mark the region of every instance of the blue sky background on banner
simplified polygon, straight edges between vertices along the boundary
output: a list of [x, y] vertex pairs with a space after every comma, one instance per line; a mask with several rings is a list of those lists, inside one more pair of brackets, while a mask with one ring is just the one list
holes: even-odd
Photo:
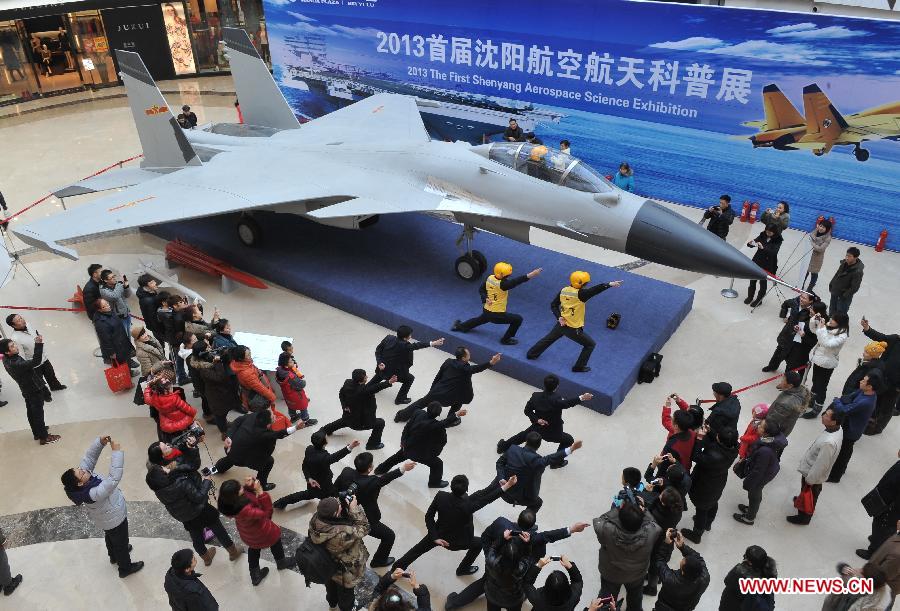
[[[336, 0], [337, 5], [298, 0], [266, 0], [266, 12], [275, 63], [291, 63], [282, 40], [289, 35], [318, 34], [326, 40], [328, 61], [388, 74], [396, 80], [534, 102], [542, 105], [678, 126], [726, 135], [754, 133], [739, 123], [763, 118], [761, 88], [775, 82], [802, 113], [802, 87], [816, 81], [843, 115], [900, 99], [900, 25], [891, 22], [778, 12], [616, 1], [561, 0], [553, 3], [465, 0], [448, 3], [383, 0], [375, 2]], [[879, 206], [896, 199], [900, 185], [889, 178], [900, 173], [900, 142], [866, 142], [872, 158], [863, 165], [847, 155], [853, 147], [836, 147], [829, 155], [813, 160], [818, 168], [846, 173], [853, 180], [885, 187]], [[748, 140], [725, 144], [718, 139], [715, 144], [743, 154], [748, 151], [777, 172], [787, 163], [809, 178], [811, 151], [753, 150]], [[669, 145], [684, 149], [675, 131], [662, 130], [656, 136], [663, 153]], [[819, 198], [841, 197], [846, 185], [815, 189]], [[795, 197], [758, 189], [753, 197]], [[857, 241], [871, 242], [867, 235], [868, 227], [861, 231]], [[522, 50], [520, 64], [507, 53]], [[443, 36], [443, 45], [432, 40], [435, 35]], [[453, 38], [460, 42], [454, 55]], [[410, 67], [424, 69], [410, 75]]]

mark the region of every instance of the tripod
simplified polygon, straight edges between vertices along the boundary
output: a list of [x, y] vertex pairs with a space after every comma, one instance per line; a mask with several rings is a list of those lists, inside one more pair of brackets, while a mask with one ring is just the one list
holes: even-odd
[[[3, 235], [3, 242], [2, 247], [10, 261], [10, 267], [0, 283], [0, 289], [14, 278], [20, 266], [37, 286], [41, 286], [35, 276], [21, 260], [20, 254], [15, 249], [11, 238], [8, 234], [6, 222], [0, 225], [0, 231]], [[0, 257], [4, 256], [0, 253]]]

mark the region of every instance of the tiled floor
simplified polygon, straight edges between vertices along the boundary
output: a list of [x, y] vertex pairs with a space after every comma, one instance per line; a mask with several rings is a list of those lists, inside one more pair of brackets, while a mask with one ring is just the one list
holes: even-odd
[[[540, 525], [546, 529], [592, 519], [607, 510], [624, 466], [644, 467], [665, 441], [658, 410], [668, 393], [707, 398], [711, 382], [725, 379], [739, 388], [766, 377], [758, 370], [768, 359], [780, 324], [775, 293], [753, 314], [740, 300], [727, 300], [718, 295], [726, 280], [647, 265], [637, 272], [695, 289], [694, 310], [664, 350], [663, 375], [652, 385], [636, 386], [612, 418], [575, 407], [567, 415], [567, 429], [584, 440], [584, 449], [574, 455], [568, 468], [544, 475]], [[0, 513], [6, 515], [69, 505], [59, 485], [59, 473], [76, 463], [93, 436], [105, 433], [122, 440], [127, 457], [122, 489], [130, 501], [155, 501], [144, 481], [144, 453], [155, 432], [144, 407], [133, 406], [130, 395], [112, 396], [105, 387], [100, 360], [91, 356], [97, 342], [83, 313], [27, 312], [29, 325], [44, 332], [52, 360], [67, 389], [45, 408], [49, 425], [64, 438], [54, 446], [38, 447], [29, 434], [21, 398], [4, 372], [3, 398], [11, 403], [0, 411], [0, 462], [4, 467], [7, 494], [0, 495]], [[820, 428], [817, 422], [799, 422], [783, 458], [783, 471], [769, 486], [755, 527], [740, 526], [729, 516], [746, 497], [736, 479], [729, 481], [713, 531], [696, 547], [708, 562], [713, 581], [699, 608], [716, 609], [724, 576], [751, 543], [762, 545], [778, 562], [782, 576], [831, 576], [838, 560], [854, 561], [853, 549], [865, 543], [869, 523], [858, 500], [896, 459], [896, 422], [881, 436], [862, 439], [841, 485], [826, 484], [814, 522], [804, 529], [784, 522], [798, 488], [797, 461]], [[55, 188], [81, 178], [101, 167], [140, 152], [125, 99], [109, 99], [0, 119], [0, 141], [16, 145], [0, 147], [1, 189], [15, 211]], [[300, 364], [307, 376], [314, 417], [324, 420], [337, 416], [337, 389], [353, 367], [371, 367], [374, 346], [389, 331], [275, 286], [266, 291], [243, 289], [224, 296], [213, 279], [185, 270], [180, 279], [220, 308], [237, 329], [294, 337]], [[99, 540], [49, 542], [9, 549], [13, 570], [25, 574], [25, 583], [12, 599], [0, 597], [0, 609], [87, 609], [103, 600], [117, 608], [164, 608], [165, 596], [161, 586], [166, 558], [183, 543], [157, 538], [136, 538], [134, 557], [148, 562], [145, 571], [120, 581], [108, 565]], [[476, 488], [493, 478], [496, 440], [525, 426], [522, 407], [533, 388], [489, 371], [475, 378], [476, 398], [462, 426], [453, 430], [443, 456], [447, 476], [466, 472]], [[134, 234], [79, 244], [80, 260], [75, 263], [41, 254], [24, 258], [39, 287], [21, 270], [0, 293], [0, 305], [62, 307], [94, 260], [132, 276], [140, 259], [161, 263], [162, 243], [151, 237]], [[835, 395], [866, 344], [856, 321], [865, 312], [874, 327], [891, 332], [899, 330], [900, 256], [862, 248], [867, 276], [852, 308], [853, 330], [830, 390]], [[224, 608], [324, 609], [323, 588], [305, 589], [298, 574], [281, 574], [257, 588], [250, 587], [245, 560], [233, 565], [220, 555], [204, 577]], [[426, 469], [418, 468], [387, 487], [380, 499], [386, 523], [398, 533], [394, 553], [398, 556], [423, 535], [423, 514], [434, 494], [425, 487]], [[415, 563], [420, 578], [432, 591], [436, 608], [442, 608], [445, 595], [471, 580], [456, 578], [451, 571], [461, 553], [434, 551]], [[278, 495], [300, 487], [299, 463], [310, 433], [302, 431], [278, 444], [274, 474]], [[569, 554], [583, 568], [586, 594], [598, 591], [597, 541], [590, 530], [550, 547], [554, 554]], [[232, 100], [226, 96], [169, 97], [172, 106], [188, 100], [203, 121], [233, 120]], [[414, 397], [421, 395], [446, 353], [430, 349], [416, 353]], [[380, 458], [396, 450], [401, 428], [392, 422], [394, 390], [379, 396], [380, 410], [388, 422]], [[547, 236], [545, 244], [613, 265], [627, 261], [621, 256]], [[276, 513], [276, 521], [297, 532], [305, 533], [312, 506]], [[741, 429], [747, 424], [750, 406], [775, 398], [772, 384], [743, 393]], [[500, 501], [479, 512], [476, 525], [479, 529], [499, 515], [514, 517], [518, 511]], [[781, 597], [778, 608], [801, 610], [819, 608], [821, 597]], [[822, 286], [835, 269], [846, 244], [836, 240], [827, 254]], [[57, 212], [61, 204], [51, 200], [24, 214], [16, 223]], [[785, 261], [803, 235], [790, 230], [782, 250]], [[752, 228], [736, 223], [729, 241], [744, 242]], [[592, 363], [596, 368], [615, 356], [598, 347]], [[13, 525], [9, 543], [33, 540]], [[354, 438], [346, 431], [334, 436], [334, 446]], [[220, 445], [209, 444], [214, 457], [222, 456]], [[681, 209], [688, 217], [699, 218], [699, 210]], [[104, 471], [109, 464], [103, 456], [97, 470]], [[242, 476], [247, 470], [237, 468], [229, 476]], [[681, 524], [688, 527], [692, 510]]]

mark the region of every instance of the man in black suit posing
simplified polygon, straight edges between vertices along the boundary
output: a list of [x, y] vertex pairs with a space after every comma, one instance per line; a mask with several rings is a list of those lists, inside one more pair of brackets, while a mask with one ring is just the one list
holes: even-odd
[[[439, 456], [447, 442], [446, 430], [450, 424], [447, 420], [438, 420], [442, 407], [438, 401], [432, 401], [424, 411], [418, 409], [404, 427], [401, 437], [401, 449], [375, 468], [375, 475], [381, 475], [404, 460], [411, 460], [428, 466], [430, 470], [428, 488], [446, 488], [450, 483], [442, 479], [443, 471], [443, 463]], [[457, 412], [458, 417], [465, 416], [467, 412], [464, 408]]]
[[[529, 428], [520, 432], [507, 440], [501, 439], [497, 444], [497, 453], [502, 455], [510, 446], [522, 444], [526, 439], [528, 433], [534, 431], [538, 432], [543, 440], [559, 443], [558, 450], [563, 450], [573, 444], [574, 438], [563, 430], [562, 410], [567, 409], [593, 398], [592, 394], [586, 392], [577, 397], [566, 399], [556, 392], [559, 385], [559, 378], [552, 374], [545, 377], [543, 382], [544, 390], [533, 394], [527, 403], [524, 412], [532, 423]], [[551, 469], [559, 468], [566, 465], [568, 461], [562, 460], [550, 464]]]
[[304, 491], [292, 493], [277, 500], [273, 503], [274, 507], [282, 510], [291, 504], [306, 500], [327, 498], [337, 496], [337, 489], [334, 485], [331, 465], [339, 461], [350, 454], [351, 450], [361, 445], [358, 440], [354, 440], [346, 446], [335, 452], [329, 453], [325, 448], [328, 439], [323, 431], [319, 430], [311, 435], [311, 444], [307, 446], [301, 469], [308, 488]]
[[512, 446], [496, 461], [497, 481], [516, 475], [520, 483], [511, 493], [503, 493], [502, 498], [510, 504], [524, 505], [536, 513], [544, 502], [539, 496], [542, 474], [548, 465], [564, 460], [566, 456], [579, 449], [583, 445], [580, 440], [575, 441], [572, 445], [564, 449], [545, 456], [540, 456], [537, 452], [541, 444], [542, 439], [539, 433], [534, 431], [527, 433], [524, 446]]
[[473, 513], [491, 503], [516, 485], [517, 479], [514, 475], [505, 481], [493, 482], [485, 488], [470, 495], [467, 494], [469, 482], [465, 475], [457, 475], [451, 480], [451, 492], [441, 491], [434, 498], [425, 515], [427, 534], [398, 560], [394, 564], [394, 569], [399, 568], [407, 569], [418, 558], [435, 547], [442, 547], [451, 551], [468, 550], [456, 570], [457, 576], [472, 575], [480, 569], [472, 564], [482, 549], [480, 537], [474, 537]]
[[413, 364], [413, 352], [428, 347], [438, 347], [443, 345], [444, 337], [428, 342], [411, 342], [412, 330], [409, 326], [401, 325], [397, 330], [395, 335], [388, 335], [379, 343], [375, 350], [376, 370], [372, 378], [373, 382], [388, 379], [393, 376], [402, 384], [395, 400], [396, 406], [412, 402], [408, 397], [408, 393], [415, 378], [410, 371]]
[[354, 461], [354, 468], [346, 467], [338, 477], [335, 484], [339, 491], [345, 491], [352, 482], [359, 486], [355, 495], [359, 504], [364, 510], [370, 526], [368, 535], [380, 540], [380, 544], [373, 555], [370, 564], [373, 568], [391, 566], [394, 562], [394, 558], [389, 555], [395, 539], [394, 531], [381, 522], [381, 513], [378, 503], [378, 497], [383, 487], [415, 467], [415, 462], [407, 462], [399, 469], [395, 469], [382, 476], [373, 475], [373, 455], [369, 452], [364, 452], [357, 455]]
[[451, 427], [459, 424], [462, 420], [455, 414], [463, 405], [472, 402], [474, 395], [472, 384], [472, 376], [485, 370], [499, 362], [501, 354], [494, 354], [488, 362], [473, 366], [470, 362], [471, 354], [465, 346], [460, 346], [455, 353], [455, 358], [448, 358], [441, 366], [432, 384], [430, 391], [422, 398], [398, 412], [395, 416], [395, 422], [403, 422], [409, 419], [416, 410], [424, 409], [431, 401], [438, 401], [442, 406], [450, 407], [446, 419]]
[[350, 379], [346, 379], [339, 393], [339, 399], [343, 412], [339, 419], [324, 426], [320, 430], [329, 435], [342, 428], [347, 427], [357, 431], [366, 430], [372, 431], [365, 447], [369, 450], [377, 450], [384, 447], [381, 438], [385, 424], [383, 419], [376, 417], [377, 404], [375, 394], [389, 387], [398, 380], [396, 376], [384, 381], [373, 380], [369, 381], [364, 369], [354, 369]]

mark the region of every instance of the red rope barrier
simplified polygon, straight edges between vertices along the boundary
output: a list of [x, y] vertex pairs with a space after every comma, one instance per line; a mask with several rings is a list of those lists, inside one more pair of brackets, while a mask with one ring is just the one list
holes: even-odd
[[[761, 386], [783, 377], [784, 374], [779, 374], [755, 383], [733, 391], [731, 396], [735, 396], [748, 390], [756, 387]], [[710, 399], [706, 400], [698, 400], [698, 404], [709, 403], [715, 403], [716, 399]], [[804, 365], [790, 370], [788, 370], [797, 372], [805, 370], [808, 365]]]
[[[51, 193], [36, 201], [8, 217], [6, 219], [0, 220], [0, 226], [5, 226], [9, 224], [9, 222], [48, 199], [53, 195]], [[121, 160], [75, 182], [89, 179], [94, 177], [118, 166], [121, 168], [122, 164], [130, 162], [143, 156], [142, 154], [123, 160]]]

